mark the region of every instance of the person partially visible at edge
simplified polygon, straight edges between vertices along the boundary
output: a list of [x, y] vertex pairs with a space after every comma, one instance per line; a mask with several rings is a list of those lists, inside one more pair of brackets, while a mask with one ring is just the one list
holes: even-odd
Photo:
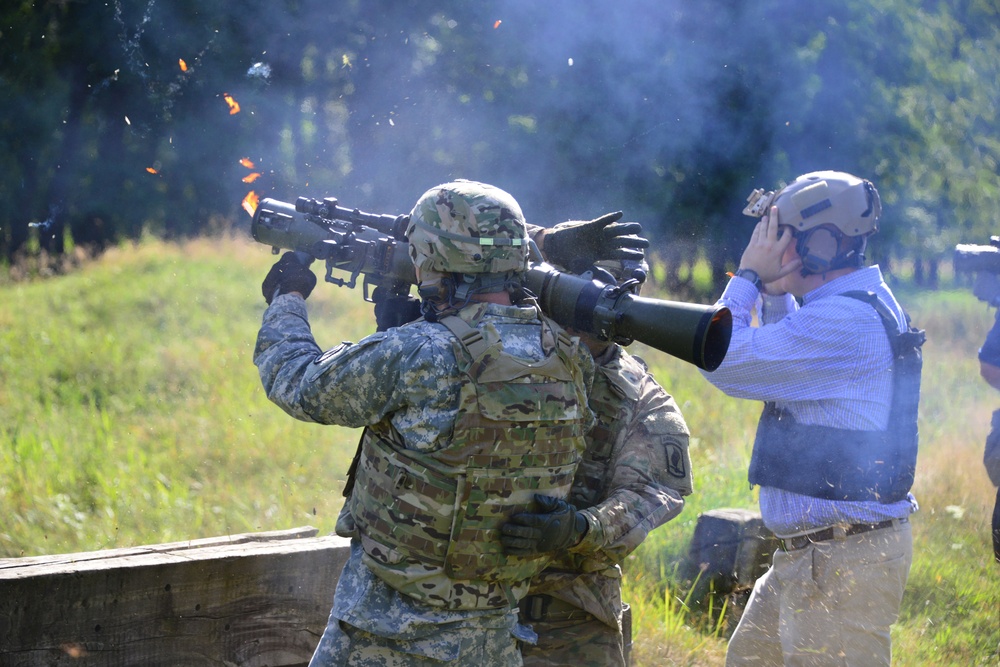
[[317, 279], [289, 252], [272, 268], [261, 287], [268, 305], [258, 337], [254, 359], [269, 398], [296, 419], [365, 429], [351, 480], [352, 489], [337, 524], [337, 533], [351, 538], [351, 553], [339, 579], [328, 625], [312, 657], [311, 665], [521, 665], [517, 639], [533, 640], [531, 632], [517, 623], [516, 607], [532, 579], [550, 560], [548, 553], [514, 557], [503, 552], [498, 528], [508, 515], [535, 509], [541, 499], [566, 500], [594, 417], [587, 405], [594, 375], [593, 362], [587, 349], [542, 313], [521, 285], [529, 261], [525, 220], [514, 197], [494, 186], [461, 180], [431, 188], [415, 203], [406, 232], [424, 318], [322, 352], [310, 332], [304, 303]]
[[[508, 553], [525, 554], [544, 552], [555, 554], [556, 560], [532, 580], [528, 596], [520, 602], [520, 617], [538, 634], [538, 643], [521, 645], [525, 667], [622, 667], [628, 663], [628, 649], [623, 633], [623, 607], [620, 563], [641, 544], [650, 531], [679, 515], [692, 488], [688, 427], [674, 399], [652, 378], [643, 360], [630, 354], [623, 345], [575, 331], [593, 355], [598, 368], [589, 404], [596, 414], [598, 425], [586, 436], [587, 448], [572, 487], [569, 504], [560, 503], [547, 513], [516, 515], [501, 528]], [[637, 293], [649, 270], [644, 260], [603, 260], [579, 275]], [[594, 225], [594, 221], [563, 223], [534, 236], [557, 233], [570, 226]], [[554, 254], [544, 241], [539, 244], [547, 260]], [[568, 527], [566, 539], [553, 539], [561, 533], [554, 525]]]
[[[728, 646], [726, 665], [890, 665], [891, 655], [890, 625], [897, 619], [912, 558], [912, 535], [908, 517], [919, 508], [911, 489], [917, 454], [917, 413], [923, 332], [910, 328], [909, 319], [883, 279], [878, 266], [864, 266], [867, 239], [877, 231], [881, 205], [877, 191], [870, 181], [839, 171], [807, 173], [776, 193], [753, 193], [745, 214], [762, 215], [719, 302], [730, 308], [734, 323], [728, 353], [719, 368], [702, 376], [731, 397], [765, 401], [751, 455], [748, 480], [759, 487], [760, 510], [765, 525], [782, 540], [768, 571], [758, 580]], [[760, 327], [750, 325], [756, 307]]]
[[[984, 454], [984, 465], [993, 484], [998, 487], [991, 523], [992, 540], [995, 560], [1000, 564], [1000, 410], [996, 410], [993, 414], [990, 432]], [[983, 344], [978, 353], [981, 377], [991, 386], [1000, 390], [1000, 309], [994, 323], [987, 335]], [[990, 273], [980, 273], [977, 277], [974, 291], [977, 297], [993, 306], [1000, 306], [1000, 278]]]

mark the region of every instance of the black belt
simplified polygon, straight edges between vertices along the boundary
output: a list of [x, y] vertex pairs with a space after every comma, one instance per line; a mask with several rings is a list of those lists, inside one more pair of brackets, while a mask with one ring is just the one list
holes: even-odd
[[[781, 538], [782, 550], [789, 551], [801, 549], [814, 543], [832, 540], [837, 536], [837, 528], [830, 527], [806, 534], [789, 538]], [[872, 524], [850, 524], [842, 528], [844, 537], [855, 535], [891, 527], [894, 522], [905, 523], [909, 519], [903, 518], [901, 519], [892, 519]]]

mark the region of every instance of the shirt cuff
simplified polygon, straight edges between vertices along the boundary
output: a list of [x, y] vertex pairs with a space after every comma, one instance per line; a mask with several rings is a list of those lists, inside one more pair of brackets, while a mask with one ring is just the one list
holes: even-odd
[[733, 306], [749, 311], [754, 305], [759, 297], [760, 293], [754, 284], [745, 278], [734, 276], [730, 280], [725, 289], [720, 300], [725, 301]]

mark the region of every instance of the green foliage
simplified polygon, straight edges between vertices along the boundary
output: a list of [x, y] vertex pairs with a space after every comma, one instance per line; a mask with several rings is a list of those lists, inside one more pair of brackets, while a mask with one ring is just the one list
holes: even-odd
[[[313, 525], [330, 533], [340, 507], [343, 479], [359, 435], [356, 431], [296, 422], [266, 400], [250, 357], [264, 304], [258, 286], [273, 260], [264, 247], [230, 239], [212, 239], [174, 245], [152, 240], [117, 247], [71, 275], [0, 285], [0, 445], [0, 556], [9, 557], [133, 546], [243, 532]], [[1000, 597], [988, 534], [994, 492], [981, 465], [982, 445], [997, 398], [979, 379], [975, 355], [993, 315], [967, 291], [935, 292], [904, 290], [900, 296], [917, 325], [928, 330], [921, 412], [922, 444], [914, 490], [922, 509], [913, 516], [915, 556], [899, 622], [893, 627], [895, 666], [997, 664], [997, 619]], [[700, 512], [721, 507], [756, 508], [756, 498], [745, 478], [760, 405], [723, 397], [693, 367], [657, 351], [637, 346], [661, 384], [677, 398], [691, 430], [695, 488], [680, 517], [657, 529], [625, 563], [625, 600], [632, 604], [635, 665], [723, 665], [730, 609], [703, 610], [690, 605], [690, 587], [677, 576]], [[322, 347], [360, 338], [375, 328], [370, 308], [358, 292], [320, 285], [309, 299], [313, 328]]]
[[[334, 13], [322, 0], [222, 3], [115, 0], [103, 3], [8, 2], [0, 12], [0, 81], [8, 100], [0, 109], [0, 252], [9, 262], [26, 245], [29, 221], [52, 221], [41, 238], [48, 249], [62, 252], [65, 226], [79, 245], [139, 238], [145, 229], [173, 239], [200, 233], [221, 221], [246, 223], [239, 203], [251, 188], [261, 197], [334, 196], [363, 209], [404, 213], [427, 187], [459, 176], [496, 183], [514, 194], [531, 220], [544, 225], [620, 209], [643, 224], [661, 253], [692, 243], [713, 267], [711, 292], [738, 257], [743, 236], [731, 233], [746, 194], [754, 187], [772, 188], [806, 171], [833, 167], [872, 177], [886, 202], [882, 231], [872, 244], [875, 255], [938, 260], [957, 242], [987, 238], [1000, 197], [996, 174], [1000, 145], [995, 136], [1000, 38], [995, 3], [961, 0], [917, 4], [896, 0], [807, 3], [779, 0], [750, 3], [635, 0], [609, 13], [604, 3], [557, 0], [547, 3], [341, 2]], [[232, 94], [242, 111], [232, 115], [223, 94]]]

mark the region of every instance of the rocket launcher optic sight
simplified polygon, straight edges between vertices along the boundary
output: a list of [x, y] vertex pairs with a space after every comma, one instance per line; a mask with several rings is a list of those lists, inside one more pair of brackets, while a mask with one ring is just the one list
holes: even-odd
[[[731, 337], [732, 317], [728, 308], [716, 305], [709, 306], [642, 297], [626, 289], [562, 272], [543, 262], [532, 262], [526, 276], [526, 287], [538, 297], [540, 308], [560, 325], [605, 340], [626, 345], [638, 341], [708, 371], [715, 370], [725, 357]], [[406, 294], [416, 280], [404, 233], [409, 217], [373, 214], [340, 207], [334, 197], [319, 200], [299, 197], [295, 205], [272, 199], [263, 199], [255, 210], [250, 232], [256, 241], [270, 246], [276, 255], [283, 249], [303, 253], [326, 262], [326, 281], [339, 286], [355, 287], [359, 276], [363, 275], [364, 299], [371, 301], [368, 286], [382, 286], [396, 294]], [[349, 279], [334, 277], [333, 270], [349, 273]]]

